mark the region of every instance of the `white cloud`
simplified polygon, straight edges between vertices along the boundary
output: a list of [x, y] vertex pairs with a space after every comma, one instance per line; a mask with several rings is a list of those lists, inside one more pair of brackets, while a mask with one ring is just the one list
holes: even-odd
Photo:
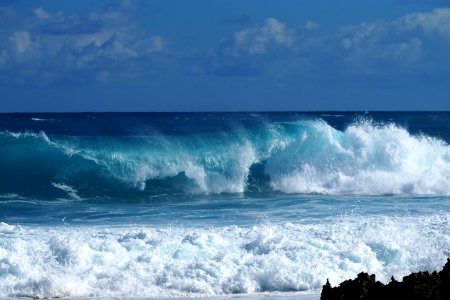
[[21, 32], [16, 32], [10, 37], [10, 41], [12, 42], [14, 48], [18, 54], [21, 54], [25, 52], [30, 47], [31, 43], [30, 34], [26, 31], [19, 31]]
[[240, 76], [251, 77], [258, 76], [268, 66], [268, 61], [274, 61], [282, 59], [286, 57], [285, 53], [289, 53], [294, 56], [297, 49], [297, 35], [294, 29], [274, 18], [268, 18], [261, 24], [246, 28], [233, 34], [231, 38], [222, 40], [220, 44], [215, 48], [209, 51], [205, 61], [200, 63], [201, 67], [195, 66], [191, 68], [195, 74], [200, 69], [208, 74], [212, 74], [224, 77]]
[[154, 36], [149, 39], [149, 44], [147, 47], [147, 53], [163, 52], [166, 47], [166, 43], [165, 42], [161, 36]]
[[408, 40], [408, 41], [392, 45], [391, 53], [389, 53], [389, 56], [393, 57], [395, 61], [400, 61], [404, 63], [412, 63], [418, 60], [422, 53], [422, 46], [423, 44], [421, 40], [417, 38], [412, 38]]
[[410, 31], [416, 29], [420, 29], [427, 34], [433, 34], [437, 33], [443, 35], [448, 38], [450, 38], [450, 8], [440, 8], [426, 13], [417, 13], [409, 14], [405, 16], [400, 18], [392, 23], [393, 27], [400, 31]]
[[343, 38], [340, 42], [340, 46], [345, 49], [349, 49], [353, 46], [353, 42], [351, 38], [345, 37], [347, 38]]
[[311, 31], [320, 29], [320, 24], [310, 20], [309, 20], [305, 23], [304, 28]]
[[256, 54], [262, 54], [266, 53], [270, 45], [282, 46], [288, 48], [294, 44], [295, 38], [295, 34], [294, 30], [289, 28], [283, 23], [274, 18], [267, 18], [262, 25], [245, 29], [234, 34], [233, 45], [231, 52], [234, 56], [238, 56], [242, 52], [253, 55]]
[[[235, 33], [232, 39], [224, 40], [216, 50], [212, 51], [208, 61], [205, 65], [206, 72], [225, 74], [226, 76], [248, 74], [252, 75], [272, 69], [276, 70], [273, 74], [280, 74], [279, 67], [285, 60], [290, 62], [292, 72], [304, 74], [308, 72], [317, 74], [325, 67], [343, 74], [385, 74], [389, 72], [400, 72], [413, 69], [419, 69], [426, 64], [429, 69], [438, 64], [440, 59], [429, 53], [435, 52], [433, 47], [441, 43], [440, 38], [426, 39], [429, 32], [444, 34], [450, 26], [450, 9], [439, 9], [431, 12], [406, 15], [392, 21], [382, 20], [341, 27], [334, 35], [324, 35], [315, 30], [319, 29], [321, 25], [311, 21], [306, 22], [302, 28], [312, 32], [297, 32], [277, 19], [269, 18], [263, 23], [258, 26], [250, 27]], [[448, 60], [448, 55], [442, 54], [442, 58]]]
[[32, 41], [30, 34], [28, 31], [17, 31], [12, 34], [9, 39], [11, 43], [13, 51], [18, 55], [22, 55], [26, 52], [31, 52], [39, 48], [39, 44], [36, 42]]
[[[428, 65], [443, 68], [449, 61], [450, 45], [450, 9], [443, 8], [423, 13], [409, 14], [392, 21], [382, 20], [339, 28], [335, 34], [327, 35], [319, 30], [321, 25], [310, 20], [299, 26], [297, 31], [276, 18], [267, 18], [262, 23], [242, 29], [223, 41], [206, 56], [201, 51], [176, 54], [168, 50], [168, 41], [161, 35], [145, 35], [144, 31], [139, 31], [132, 17], [133, 1], [125, 1], [118, 5], [79, 15], [67, 15], [61, 12], [51, 13], [41, 7], [22, 14], [19, 10], [0, 8], [0, 68], [12, 70], [19, 65], [27, 64], [27, 70], [34, 70], [38, 73], [50, 72], [54, 81], [68, 73], [85, 71], [93, 76], [94, 81], [111, 82], [120, 70], [138, 73], [142, 70], [148, 71], [152, 62], [162, 61], [160, 54], [168, 54], [180, 64], [189, 65], [188, 69], [200, 69], [207, 73], [220, 74], [224, 76], [255, 76], [272, 69], [274, 74], [280, 74], [280, 65], [287, 66], [294, 72], [309, 72], [319, 74], [324, 67], [345, 72], [347, 67], [352, 72], [369, 73], [383, 68], [391, 70], [420, 63], [428, 60]], [[437, 58], [433, 46], [441, 52], [441, 58], [448, 59], [443, 63]], [[19, 68], [10, 74], [20, 74]], [[76, 74], [67, 78], [76, 78]]]
[[138, 52], [134, 49], [130, 47], [127, 46], [125, 41], [123, 40], [125, 39], [117, 38], [113, 38], [103, 45], [101, 53], [107, 57], [114, 58], [124, 58], [122, 59], [131, 58], [136, 58], [139, 56]]
[[73, 38], [74, 45], [79, 48], [88, 47], [86, 46], [92, 45], [90, 44], [97, 46], [95, 47], [100, 47], [112, 38], [114, 34], [114, 31], [110, 30], [102, 30], [102, 31], [94, 33], [87, 34], [83, 34]]
[[345, 49], [357, 48], [365, 45], [378, 43], [381, 40], [388, 34], [389, 30], [389, 26], [386, 22], [382, 21], [370, 23], [362, 23], [356, 26], [347, 26], [343, 27], [339, 30], [340, 42], [341, 47]]
[[408, 14], [390, 22], [386, 21], [379, 21], [367, 23], [362, 23], [356, 26], [348, 26], [341, 28], [339, 34], [341, 47], [345, 49], [355, 49], [363, 47], [368, 47], [376, 45], [382, 45], [391, 46], [397, 44], [402, 48], [404, 44], [412, 44], [417, 45], [422, 39], [431, 37], [434, 33], [450, 39], [450, 8], [440, 8], [429, 12]]
[[45, 10], [42, 8], [38, 8], [33, 11], [38, 19], [45, 20], [47, 20], [51, 18], [51, 14], [50, 14]]
[[392, 21], [379, 21], [344, 27], [339, 30], [339, 45], [344, 52], [344, 61], [349, 62], [357, 62], [358, 66], [366, 65], [371, 66], [395, 63], [406, 65], [411, 65], [425, 60], [434, 61], [439, 58], [429, 56], [433, 51], [432, 47], [449, 47], [441, 42], [450, 39], [450, 9], [443, 8], [424, 13], [416, 13], [403, 16]]
[[50, 12], [43, 8], [38, 8], [28, 11], [22, 11], [15, 8], [0, 8], [0, 69], [1, 85], [28, 83], [38, 85], [55, 84], [59, 82], [107, 83], [121, 82], [121, 78], [138, 78], [150, 72], [157, 72], [153, 69], [161, 60], [161, 55], [169, 53], [168, 44], [164, 37], [157, 35], [145, 35], [145, 31], [140, 31], [133, 21], [133, 15], [137, 6], [131, 1], [124, 1], [116, 5], [110, 5], [97, 10], [79, 14], [68, 15], [63, 12]]

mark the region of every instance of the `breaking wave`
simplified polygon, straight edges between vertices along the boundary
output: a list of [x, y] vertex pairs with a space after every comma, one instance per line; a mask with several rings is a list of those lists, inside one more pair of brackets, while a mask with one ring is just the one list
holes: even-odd
[[403, 194], [418, 195], [450, 195], [450, 146], [442, 140], [424, 135], [412, 135], [405, 129], [393, 124], [375, 124], [370, 121], [357, 122], [340, 131], [320, 119], [289, 122], [272, 122], [249, 128], [240, 128], [212, 133], [199, 133], [188, 135], [112, 136], [78, 136], [48, 135], [44, 132], [0, 132], [0, 178], [0, 194], [14, 194], [39, 198], [61, 198], [82, 199], [86, 197], [140, 197], [144, 195], [164, 193], [214, 194], [223, 193], [245, 193], [275, 191], [286, 193], [303, 193], [363, 195]]

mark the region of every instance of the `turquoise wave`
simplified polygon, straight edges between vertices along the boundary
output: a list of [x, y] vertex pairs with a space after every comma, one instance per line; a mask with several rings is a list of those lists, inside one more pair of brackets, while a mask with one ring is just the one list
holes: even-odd
[[287, 122], [271, 122], [252, 127], [237, 127], [223, 131], [177, 135], [156, 134], [137, 136], [86, 136], [48, 135], [44, 132], [15, 132], [5, 131], [0, 134], [0, 194], [13, 194], [26, 197], [53, 199], [80, 199], [98, 197], [136, 199], [145, 199], [154, 194], [210, 194], [233, 193], [265, 193], [272, 192], [308, 194], [365, 195], [404, 194], [419, 195], [450, 195], [450, 146], [442, 140], [422, 135], [412, 135], [405, 129], [393, 124], [375, 124], [369, 120], [356, 122], [341, 130], [336, 129], [321, 119]]

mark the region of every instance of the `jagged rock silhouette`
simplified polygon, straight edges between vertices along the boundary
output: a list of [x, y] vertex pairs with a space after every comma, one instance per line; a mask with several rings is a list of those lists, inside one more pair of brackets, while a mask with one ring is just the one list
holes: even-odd
[[376, 280], [376, 276], [362, 272], [353, 280], [347, 280], [343, 282], [337, 287], [332, 287], [328, 280], [323, 287], [321, 295], [321, 300], [398, 300], [406, 299], [411, 300], [450, 300], [450, 257], [440, 273], [436, 272], [431, 273], [427, 272], [416, 272], [404, 277], [402, 282], [397, 281], [392, 277], [390, 282], [386, 285]]

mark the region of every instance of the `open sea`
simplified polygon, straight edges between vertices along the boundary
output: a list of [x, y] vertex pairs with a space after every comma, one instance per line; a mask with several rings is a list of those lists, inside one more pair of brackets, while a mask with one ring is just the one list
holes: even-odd
[[46, 298], [168, 298], [263, 299], [316, 299], [328, 277], [333, 286], [363, 271], [376, 274], [381, 282], [388, 282], [392, 276], [399, 279], [413, 271], [440, 271], [450, 255], [450, 112], [375, 112], [306, 113], [284, 112], [280, 113], [96, 113], [62, 114], [0, 114], [0, 298], [19, 297]]

